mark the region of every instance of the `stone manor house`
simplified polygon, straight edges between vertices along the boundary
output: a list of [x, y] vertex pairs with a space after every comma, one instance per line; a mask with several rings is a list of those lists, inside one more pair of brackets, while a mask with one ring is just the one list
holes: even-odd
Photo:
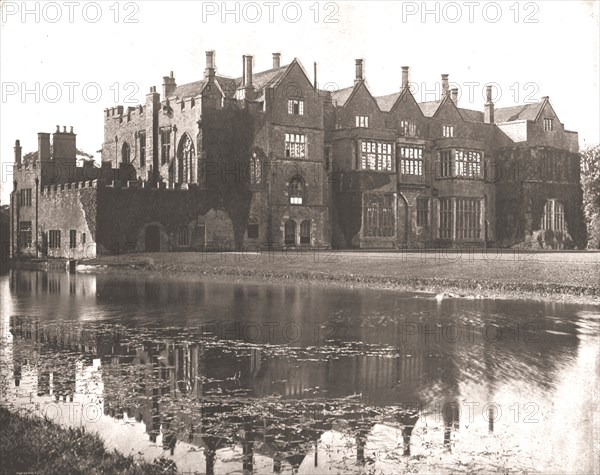
[[78, 167], [75, 132], [57, 126], [55, 134], [38, 133], [38, 151], [24, 160], [18, 139], [15, 146], [14, 190], [11, 195], [11, 248], [14, 255], [83, 258], [109, 253], [224, 249], [373, 248], [508, 246], [532, 240], [585, 246], [577, 133], [565, 129], [546, 96], [540, 102], [496, 109], [491, 86], [482, 112], [459, 107], [457, 89], [450, 89], [448, 74], [442, 74], [440, 97], [435, 101], [418, 103], [410, 90], [408, 66], [401, 69], [398, 92], [374, 98], [365, 81], [362, 59], [356, 60], [354, 84], [334, 92], [318, 89], [315, 64], [313, 81], [297, 59], [281, 66], [279, 53], [274, 53], [271, 68], [255, 73], [253, 56], [243, 56], [241, 78], [217, 75], [214, 51], [207, 51], [204, 79], [179, 86], [173, 74], [163, 78], [162, 95], [152, 86], [143, 104], [133, 107], [113, 107], [105, 110], [101, 167], [88, 160]]

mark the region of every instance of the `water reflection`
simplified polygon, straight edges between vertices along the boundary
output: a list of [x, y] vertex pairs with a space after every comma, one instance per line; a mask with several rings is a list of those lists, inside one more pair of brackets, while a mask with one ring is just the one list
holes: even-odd
[[[598, 414], [589, 388], [598, 383], [598, 308], [525, 302], [448, 299], [441, 302], [424, 295], [342, 289], [173, 281], [127, 277], [17, 272], [1, 282], [2, 328], [2, 399], [16, 406], [53, 412], [62, 423], [86, 425], [100, 432], [109, 445], [148, 457], [167, 456], [182, 470], [204, 473], [273, 472], [319, 473], [330, 469], [343, 472], [380, 471], [451, 471], [458, 461], [472, 470], [593, 471], [597, 453], [593, 443], [593, 417], [584, 411], [568, 411], [562, 399], [570, 391], [571, 403]], [[554, 451], [559, 445], [564, 450], [558, 459]], [[574, 448], [563, 441], [579, 441]], [[565, 416], [577, 423], [564, 424]]]

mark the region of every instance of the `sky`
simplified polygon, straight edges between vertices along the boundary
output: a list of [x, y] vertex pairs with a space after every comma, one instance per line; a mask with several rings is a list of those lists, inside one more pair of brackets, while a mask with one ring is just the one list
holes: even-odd
[[235, 77], [242, 75], [242, 55], [254, 55], [254, 72], [271, 68], [273, 52], [281, 52], [283, 65], [298, 57], [312, 80], [314, 62], [318, 63], [318, 86], [333, 90], [353, 85], [355, 58], [364, 58], [366, 83], [375, 96], [399, 91], [402, 65], [410, 65], [410, 79], [418, 101], [436, 99], [441, 73], [449, 74], [450, 82], [460, 89], [459, 106], [483, 111], [485, 84], [494, 83], [498, 107], [534, 102], [547, 95], [567, 130], [579, 131], [580, 147], [600, 143], [599, 24], [600, 1], [473, 1], [457, 2], [385, 1], [289, 2], [280, 0], [260, 2], [108, 1], [25, 2], [1, 1], [0, 48], [0, 115], [1, 203], [8, 203], [12, 180], [13, 147], [16, 139], [20, 139], [24, 154], [37, 149], [37, 132], [54, 132], [57, 125], [75, 128], [78, 148], [99, 158], [103, 139], [103, 110], [118, 105], [133, 106], [142, 101], [152, 85], [162, 90], [162, 77], [173, 71], [178, 85], [203, 79], [206, 50], [215, 50], [217, 74]]

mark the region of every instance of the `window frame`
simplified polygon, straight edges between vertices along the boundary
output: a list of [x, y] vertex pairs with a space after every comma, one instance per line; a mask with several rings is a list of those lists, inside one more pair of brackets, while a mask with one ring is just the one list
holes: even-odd
[[77, 246], [77, 230], [71, 229], [69, 231], [69, 248], [71, 249], [75, 249]]
[[430, 203], [431, 201], [429, 197], [417, 197], [416, 204], [416, 222], [417, 226], [422, 227], [429, 227], [430, 223]]
[[284, 138], [284, 154], [285, 158], [298, 158], [303, 159], [307, 158], [306, 148], [307, 142], [307, 138], [305, 133], [286, 132]]
[[288, 99], [288, 115], [295, 115], [304, 116], [305, 109], [304, 108], [304, 99]]
[[355, 127], [358, 128], [368, 128], [369, 126], [369, 116], [367, 115], [355, 115]]
[[19, 221], [18, 238], [19, 246], [22, 248], [31, 248], [33, 243], [32, 238], [33, 237], [32, 232], [32, 221]]
[[363, 193], [362, 198], [362, 234], [363, 238], [396, 238], [396, 196], [392, 193]]
[[296, 176], [289, 180], [288, 187], [288, 194], [289, 204], [294, 205], [303, 205], [305, 196], [306, 187], [305, 182], [301, 176]]
[[60, 249], [61, 247], [61, 230], [49, 230], [48, 233], [48, 249]]
[[358, 140], [357, 153], [357, 161], [356, 165], [358, 170], [395, 173], [394, 158], [394, 148], [392, 142], [365, 139], [367, 140]]
[[454, 125], [444, 124], [442, 126], [442, 136], [445, 138], [454, 138], [455, 136], [455, 129]]
[[424, 151], [423, 147], [408, 145], [398, 145], [398, 155], [400, 163], [400, 174], [407, 176], [423, 176], [424, 159], [423, 158]]

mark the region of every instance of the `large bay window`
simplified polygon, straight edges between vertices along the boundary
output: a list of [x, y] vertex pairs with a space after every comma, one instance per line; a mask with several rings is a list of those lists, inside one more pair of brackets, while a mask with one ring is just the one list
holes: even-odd
[[395, 237], [395, 199], [394, 194], [387, 194], [365, 193], [363, 196], [363, 237]]
[[374, 141], [360, 141], [357, 164], [357, 168], [361, 170], [389, 171], [393, 171], [393, 161], [392, 144], [390, 143]]
[[441, 198], [439, 201], [439, 238], [444, 239], [469, 240], [480, 240], [482, 237], [482, 216], [483, 210], [482, 199], [478, 198], [459, 197], [455, 198]]
[[481, 176], [483, 155], [481, 151], [460, 149], [444, 150], [439, 152], [439, 176], [445, 178], [449, 177], [470, 178], [480, 178]]
[[402, 175], [410, 175], [423, 176], [423, 149], [419, 147], [407, 146], [399, 146], [398, 150], [400, 158], [400, 170]]

